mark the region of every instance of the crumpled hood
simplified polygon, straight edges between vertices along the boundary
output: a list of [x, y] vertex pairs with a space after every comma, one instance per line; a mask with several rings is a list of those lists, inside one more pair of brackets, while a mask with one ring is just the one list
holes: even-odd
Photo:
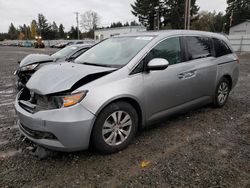
[[59, 64], [54, 64], [48, 65], [43, 67], [33, 74], [33, 76], [31, 77], [26, 85], [27, 88], [33, 91], [38, 94], [43, 95], [51, 94], [64, 91], [70, 90], [75, 83], [84, 78], [90, 75], [94, 75], [99, 73], [110, 72], [114, 70], [116, 70], [116, 68], [101, 67], [79, 64], [73, 63], [61, 63]]
[[51, 62], [55, 59], [54, 58], [48, 55], [42, 54], [32, 54], [28, 55], [23, 59], [22, 60], [20, 63], [20, 67], [26, 66], [32, 64], [36, 63]]

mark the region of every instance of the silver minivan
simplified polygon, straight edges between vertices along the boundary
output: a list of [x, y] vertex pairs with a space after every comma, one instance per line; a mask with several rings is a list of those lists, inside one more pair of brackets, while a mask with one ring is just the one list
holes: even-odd
[[168, 31], [139, 33], [117, 36], [103, 41], [93, 47], [80, 56], [72, 63], [65, 63], [45, 66], [38, 70], [31, 78], [24, 89], [19, 92], [16, 98], [15, 105], [18, 117], [18, 127], [23, 135], [37, 144], [51, 149], [63, 151], [73, 151], [87, 149], [91, 143], [98, 151], [105, 153], [112, 153], [125, 148], [131, 141], [139, 129], [163, 120], [173, 114], [180, 113], [211, 103], [216, 107], [223, 107], [227, 101], [230, 92], [237, 83], [239, 73], [238, 66], [239, 61], [225, 36], [213, 33], [196, 31], [170, 30]]

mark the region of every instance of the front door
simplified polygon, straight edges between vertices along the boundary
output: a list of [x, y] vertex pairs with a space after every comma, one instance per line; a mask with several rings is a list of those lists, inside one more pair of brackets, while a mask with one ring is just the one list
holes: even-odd
[[169, 61], [169, 66], [167, 69], [160, 71], [151, 71], [144, 74], [144, 85], [145, 97], [146, 113], [148, 120], [155, 119], [158, 115], [163, 114], [167, 110], [177, 106], [181, 105], [198, 98], [201, 97], [202, 89], [203, 87], [201, 82], [202, 78], [198, 68], [200, 64], [204, 60], [199, 59], [187, 61], [185, 62], [183, 53], [180, 40], [180, 37], [173, 37], [165, 40], [161, 42], [152, 49], [147, 56], [148, 61], [155, 58], [163, 58]]

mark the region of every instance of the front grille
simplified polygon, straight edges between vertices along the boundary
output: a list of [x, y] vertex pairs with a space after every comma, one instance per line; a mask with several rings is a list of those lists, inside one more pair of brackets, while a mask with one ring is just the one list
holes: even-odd
[[20, 123], [20, 126], [21, 130], [31, 137], [37, 139], [45, 139], [54, 140], [58, 140], [55, 135], [51, 134], [53, 133], [38, 131], [29, 129], [29, 128]]

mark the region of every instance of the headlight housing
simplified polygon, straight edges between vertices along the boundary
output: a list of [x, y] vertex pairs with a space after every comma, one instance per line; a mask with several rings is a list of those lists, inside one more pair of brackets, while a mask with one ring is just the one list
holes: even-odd
[[30, 71], [35, 69], [39, 64], [33, 64], [29, 65], [26, 66], [22, 67], [21, 66], [21, 71]]
[[82, 91], [80, 92], [79, 92], [67, 95], [57, 96], [52, 96], [50, 102], [53, 103], [51, 104], [57, 108], [69, 107], [74, 105], [78, 103], [86, 96], [87, 92], [88, 91]]

